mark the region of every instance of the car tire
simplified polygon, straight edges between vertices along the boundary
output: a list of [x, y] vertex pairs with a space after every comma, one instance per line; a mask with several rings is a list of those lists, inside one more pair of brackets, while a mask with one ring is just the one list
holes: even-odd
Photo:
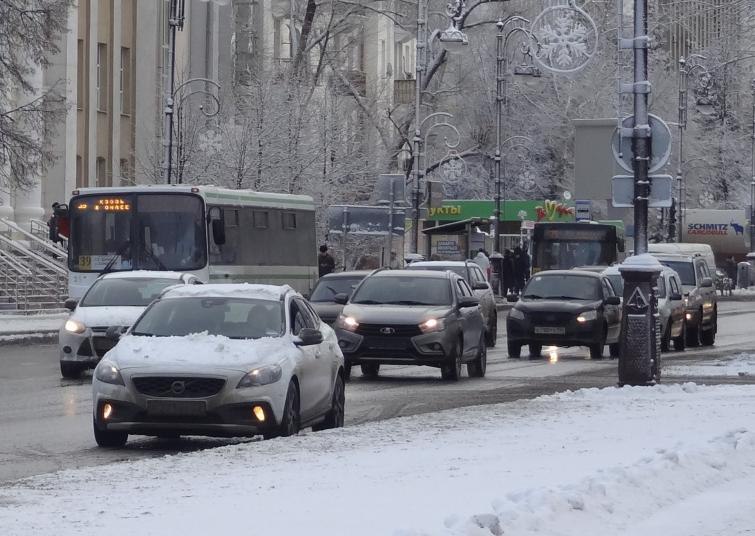
[[71, 363], [60, 361], [60, 368], [61, 374], [64, 378], [71, 379], [79, 379], [84, 369], [81, 364], [75, 363]]
[[452, 381], [458, 381], [461, 376], [462, 358], [463, 344], [461, 340], [456, 342], [448, 362], [442, 365], [441, 370], [441, 375], [443, 380]]
[[717, 311], [715, 311], [713, 317], [711, 324], [708, 330], [702, 331], [700, 337], [702, 345], [707, 346], [711, 346], [715, 344], [716, 333], [717, 329]]
[[319, 431], [329, 429], [344, 427], [345, 407], [345, 386], [341, 375], [337, 375], [332, 397], [332, 403], [331, 408], [323, 422], [312, 427], [313, 431]]
[[363, 376], [370, 379], [374, 379], [378, 377], [380, 368], [380, 363], [364, 363], [360, 365], [361, 371]]
[[484, 337], [482, 336], [475, 359], [467, 363], [467, 370], [470, 377], [474, 377], [481, 378], [485, 376], [487, 363], [487, 345]]
[[104, 448], [122, 448], [126, 443], [129, 435], [125, 432], [118, 432], [103, 430], [99, 428], [95, 420], [93, 418], [93, 429], [95, 440], [98, 446]]
[[352, 365], [350, 364], [345, 364], [344, 367], [344, 381], [346, 382], [350, 381], [351, 377], [351, 373]]
[[609, 354], [611, 358], [619, 358], [620, 356], [620, 344], [618, 341], [617, 343], [609, 344]]
[[498, 324], [497, 315], [497, 311], [491, 316], [491, 321], [485, 334], [485, 342], [488, 347], [495, 347], [497, 340], [497, 322]]
[[698, 320], [695, 326], [687, 328], [686, 337], [686, 347], [696, 347], [700, 346], [701, 342], [702, 320], [701, 322], [702, 313], [700, 313]]
[[522, 344], [509, 341], [507, 343], [508, 358], [513, 359], [517, 359], [521, 357], [521, 352]]
[[603, 359], [604, 353], [604, 349], [606, 341], [607, 335], [607, 328], [604, 326], [601, 339], [598, 343], [589, 346], [590, 358], [593, 360], [599, 360]]
[[671, 321], [669, 320], [663, 332], [661, 340], [661, 352], [668, 352], [670, 348], [671, 336]]
[[530, 343], [529, 346], [529, 357], [532, 358], [540, 358], [541, 356], [542, 348], [542, 344], [534, 344]]
[[674, 350], [678, 352], [685, 350], [686, 344], [686, 323], [684, 320], [682, 323], [682, 330], [679, 336], [673, 339]]
[[287, 437], [298, 434], [300, 427], [300, 415], [299, 392], [294, 380], [289, 383], [282, 417], [280, 423], [275, 430], [263, 434], [266, 439], [271, 439], [277, 437]]

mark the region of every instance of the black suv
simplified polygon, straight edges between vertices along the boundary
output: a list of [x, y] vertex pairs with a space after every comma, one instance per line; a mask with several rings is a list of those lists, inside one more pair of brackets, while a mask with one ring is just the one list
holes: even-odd
[[466, 362], [469, 376], [481, 377], [485, 375], [487, 355], [484, 326], [478, 300], [464, 278], [450, 272], [411, 270], [378, 270], [365, 278], [354, 291], [350, 299], [344, 294], [338, 295], [335, 300], [346, 304], [335, 325], [339, 343], [345, 359], [347, 378], [352, 365], [361, 365], [362, 373], [370, 378], [378, 375], [380, 364], [410, 364], [440, 367], [443, 379], [459, 380], [462, 364]]
[[604, 346], [608, 343], [611, 357], [618, 357], [621, 326], [620, 298], [616, 295], [609, 281], [605, 276], [591, 272], [570, 270], [542, 271], [532, 276], [523, 291], [521, 298], [510, 311], [507, 320], [508, 351], [510, 359], [520, 357], [521, 347], [528, 343], [530, 356], [539, 356], [543, 346], [588, 346], [592, 360], [603, 358]]

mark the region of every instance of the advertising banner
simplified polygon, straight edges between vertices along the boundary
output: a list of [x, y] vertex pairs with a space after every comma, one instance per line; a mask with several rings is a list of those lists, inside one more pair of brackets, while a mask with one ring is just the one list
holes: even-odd
[[689, 243], [702, 243], [710, 245], [717, 257], [732, 255], [742, 255], [749, 251], [749, 241], [748, 222], [743, 210], [689, 209], [685, 211], [683, 234], [683, 241]]

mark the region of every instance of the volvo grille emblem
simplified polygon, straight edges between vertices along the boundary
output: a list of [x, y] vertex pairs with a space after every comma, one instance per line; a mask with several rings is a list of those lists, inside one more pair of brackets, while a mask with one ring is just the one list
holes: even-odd
[[395, 329], [391, 327], [384, 327], [380, 329], [380, 333], [384, 335], [391, 335], [395, 334]]
[[183, 393], [185, 390], [185, 383], [182, 381], [174, 381], [171, 385], [171, 391], [175, 394], [179, 395]]

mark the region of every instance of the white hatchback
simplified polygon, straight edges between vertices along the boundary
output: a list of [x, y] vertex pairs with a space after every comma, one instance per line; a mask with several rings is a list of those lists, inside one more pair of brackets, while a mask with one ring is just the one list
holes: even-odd
[[[124, 445], [129, 434], [157, 436], [201, 435], [221, 437], [262, 435], [268, 437], [293, 435], [301, 428], [325, 429], [343, 426], [345, 402], [344, 379], [344, 359], [333, 330], [320, 319], [303, 297], [288, 286], [237, 284], [211, 284], [170, 288], [152, 304], [96, 367], [93, 380], [93, 423], [95, 439], [100, 446], [115, 447]], [[120, 331], [112, 327], [109, 336], [118, 340]]]
[[68, 378], [77, 378], [84, 370], [94, 367], [101, 358], [115, 344], [105, 335], [110, 326], [130, 326], [153, 300], [166, 288], [173, 285], [197, 284], [202, 283], [195, 275], [177, 272], [148, 271], [111, 272], [100, 276], [85, 293], [81, 300], [69, 299], [64, 305], [72, 312], [59, 331], [59, 345], [60, 367], [62, 376]]

